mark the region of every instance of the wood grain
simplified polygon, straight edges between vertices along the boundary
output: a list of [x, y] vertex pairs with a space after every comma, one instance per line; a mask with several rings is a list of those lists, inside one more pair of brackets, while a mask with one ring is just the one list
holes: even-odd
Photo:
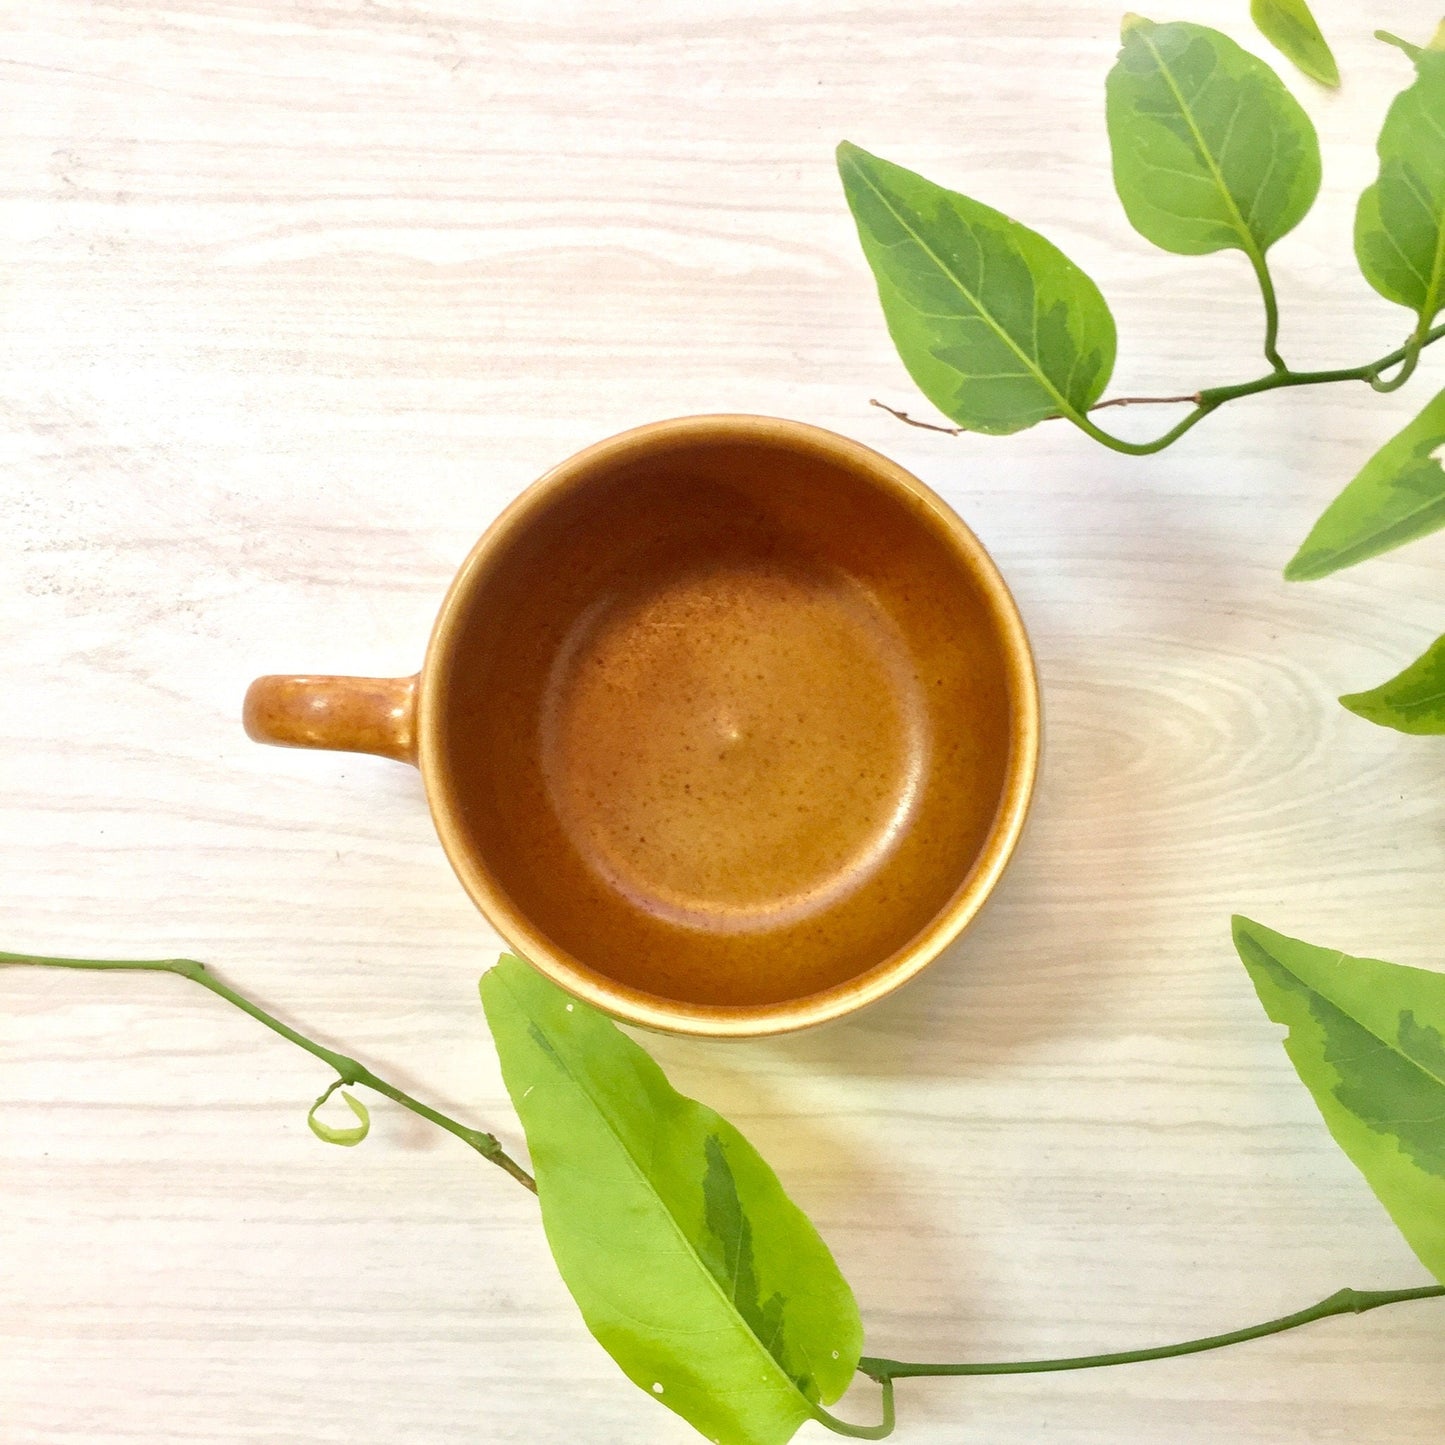
[[[842, 136], [1028, 219], [1096, 276], [1120, 319], [1119, 393], [1180, 390], [1255, 373], [1261, 318], [1242, 257], [1169, 258], [1133, 236], [1109, 191], [1101, 92], [1119, 17], [1103, 4], [817, 1], [53, 0], [0, 14], [4, 349], [0, 391], [0, 869], [6, 949], [193, 957], [427, 1097], [519, 1143], [484, 1034], [474, 983], [498, 947], [447, 871], [412, 774], [396, 763], [256, 749], [238, 726], [244, 685], [262, 671], [411, 672], [450, 571], [501, 506], [556, 459], [625, 425], [689, 411], [762, 410], [830, 426], [899, 458], [960, 508], [1014, 585], [1040, 654], [1048, 729], [1044, 783], [1026, 845], [982, 923], [924, 979], [864, 1019], [797, 1039], [746, 1046], [656, 1045], [679, 1084], [729, 1113], [777, 1164], [854, 1279], [874, 1352], [988, 1358], [1130, 1347], [1253, 1322], [1349, 1286], [1411, 1285], [1422, 1273], [1299, 1089], [1228, 945], [1231, 910], [1349, 949], [1437, 967], [1445, 833], [1439, 748], [1366, 726], [1332, 699], [1391, 675], [1440, 631], [1441, 537], [1313, 587], [1286, 587], [1278, 572], [1328, 497], [1443, 381], [1440, 359], [1389, 399], [1346, 388], [1258, 397], [1208, 420], [1174, 451], [1142, 461], [1107, 455], [1058, 423], [1006, 440], [928, 436], [867, 406], [870, 395], [922, 412], [889, 344], [830, 162]], [[317, 1145], [303, 1115], [326, 1079], [310, 1061], [179, 980], [3, 972], [0, 986], [0, 1438], [10, 1445], [86, 1442], [679, 1442], [693, 1437], [624, 1381], [585, 1334], [550, 1265], [531, 1199], [454, 1142], [379, 1102], [373, 1138], [353, 1152]], [[901, 1387], [900, 1442], [1059, 1440], [1074, 1445], [1434, 1445], [1445, 1404], [1445, 1310], [1431, 1303], [1333, 1323], [1226, 1354], [1107, 1373]], [[1317, 212], [1275, 252], [1286, 354], [1301, 364], [1354, 364], [1398, 344], [1407, 318], [1369, 292], [1350, 259], [1352, 201], [1372, 174], [1372, 133], [1407, 68], [1369, 29], [1429, 34], [1428, 5], [1316, 3], [1346, 79], [1338, 97], [1289, 78], [1320, 125], [1327, 166]], [[1242, 0], [1213, 17], [1258, 51]], [[1144, 435], [1157, 420], [1133, 409], [1109, 419]]]

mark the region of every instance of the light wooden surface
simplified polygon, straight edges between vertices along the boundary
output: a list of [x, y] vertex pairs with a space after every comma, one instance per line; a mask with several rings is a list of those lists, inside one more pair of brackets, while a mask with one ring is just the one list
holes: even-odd
[[[736, 1118], [814, 1216], [857, 1288], [872, 1351], [918, 1358], [1035, 1356], [1154, 1343], [1254, 1322], [1347, 1286], [1406, 1286], [1425, 1276], [1315, 1116], [1229, 947], [1231, 910], [1338, 947], [1440, 966], [1441, 750], [1352, 720], [1332, 698], [1387, 677], [1440, 631], [1441, 537], [1327, 583], [1286, 587], [1279, 569], [1327, 498], [1443, 381], [1439, 358], [1395, 397], [1342, 388], [1246, 401], [1147, 461], [1109, 455], [1057, 422], [1008, 440], [913, 432], [867, 406], [870, 395], [924, 412], [891, 350], [831, 164], [842, 136], [974, 194], [1038, 226], [1099, 280], [1121, 323], [1116, 392], [1185, 389], [1256, 374], [1260, 313], [1242, 257], [1168, 258], [1133, 235], [1111, 193], [1101, 99], [1119, 12], [1099, 3], [523, 0], [13, 0], [1, 19], [4, 376], [0, 381], [0, 859], [4, 949], [196, 958], [407, 1086], [518, 1144], [475, 994], [499, 944], [448, 873], [412, 772], [394, 763], [257, 749], [237, 725], [244, 684], [262, 670], [411, 671], [452, 568], [497, 510], [548, 465], [604, 434], [671, 413], [760, 410], [827, 425], [898, 458], [954, 502], [1003, 566], [1033, 632], [1047, 697], [1047, 766], [1029, 837], [986, 919], [919, 983], [863, 1019], [811, 1036], [747, 1046], [655, 1045], [677, 1082]], [[0, 972], [0, 1441], [38, 1442], [679, 1442], [696, 1437], [625, 1382], [585, 1333], [552, 1269], [531, 1198], [449, 1139], [381, 1101], [363, 1148], [325, 1149], [304, 1127], [323, 1069], [180, 979]], [[1225, 1354], [1095, 1374], [901, 1385], [899, 1445], [968, 1440], [1079, 1445], [1434, 1445], [1445, 1408], [1445, 1309], [1432, 1302], [1327, 1325]], [[1424, 0], [1317, 1], [1347, 81], [1335, 97], [1288, 73], [1320, 127], [1327, 161], [1320, 206], [1275, 252], [1287, 354], [1301, 364], [1355, 364], [1391, 348], [1407, 325], [1354, 271], [1349, 228], [1381, 115], [1409, 69], [1369, 35], [1377, 23], [1423, 39], [1437, 18]], [[1262, 53], [1242, 0], [1193, 8]], [[1158, 418], [1112, 414], [1142, 435]]]

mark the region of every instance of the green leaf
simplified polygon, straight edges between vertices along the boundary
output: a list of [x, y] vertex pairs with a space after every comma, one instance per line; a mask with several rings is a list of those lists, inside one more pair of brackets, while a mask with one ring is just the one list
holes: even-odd
[[1305, 0], [1251, 0], [1251, 15], [1260, 32], [1305, 74], [1329, 87], [1338, 87], [1340, 83], [1339, 71], [1333, 54]]
[[1270, 1018], [1290, 1029], [1284, 1047], [1312, 1095], [1336, 1141], [1361, 1171], [1413, 1249], [1435, 1277], [1445, 1283], [1445, 974], [1350, 956], [1281, 935], [1238, 916], [1233, 921], [1234, 942]]
[[1398, 434], [1379, 449], [1323, 513], [1284, 571], [1290, 581], [1315, 580], [1425, 536], [1445, 525], [1445, 473], [1438, 454], [1445, 446], [1445, 394], [1443, 390]]
[[1131, 223], [1147, 239], [1169, 252], [1194, 255], [1232, 248], [1244, 251], [1259, 271], [1265, 251], [1303, 219], [1318, 193], [1321, 175], [1319, 147], [1313, 124], [1272, 69], [1217, 31], [1187, 22], [1157, 24], [1134, 15], [1125, 18], [1121, 53], [1107, 80], [1107, 118], [1116, 188]]
[[1343, 706], [1368, 721], [1406, 733], [1420, 735], [1445, 734], [1445, 636], [1441, 636], [1420, 658], [1391, 680], [1372, 690], [1343, 696], [1339, 699]]
[[[338, 1079], [331, 1084], [315, 1102], [308, 1113], [307, 1122], [313, 1133], [324, 1142], [345, 1147], [352, 1147], [361, 1143], [368, 1135], [370, 1128], [369, 1112], [364, 1104], [342, 1088], [342, 1080]], [[326, 1124], [317, 1117], [318, 1111], [339, 1088], [341, 1096], [359, 1122], [359, 1126], [340, 1128]]]
[[1111, 312], [1095, 284], [1045, 238], [991, 208], [843, 141], [837, 153], [839, 171], [895, 346], [914, 381], [937, 408], [961, 427], [992, 434], [1013, 433], [1060, 414], [1078, 420], [1101, 395], [1115, 364], [1116, 332]]
[[1364, 277], [1381, 295], [1416, 312], [1420, 334], [1428, 329], [1445, 303], [1445, 51], [1435, 47], [1442, 37], [1439, 33], [1428, 48], [1410, 48], [1417, 73], [1414, 83], [1395, 98], [1386, 116], [1377, 145], [1380, 164], [1379, 179], [1362, 193], [1356, 212], [1355, 250]]
[[481, 982], [482, 998], [509, 1091], [526, 1130], [548, 1240], [557, 1264], [592, 1333], [632, 1381], [721, 1445], [771, 1445], [788, 1440], [821, 1401], [833, 1402], [853, 1379], [863, 1335], [854, 1297], [822, 1239], [753, 1147], [718, 1113], [674, 1091], [655, 1062], [606, 1018], [544, 980], [521, 959], [507, 955]]

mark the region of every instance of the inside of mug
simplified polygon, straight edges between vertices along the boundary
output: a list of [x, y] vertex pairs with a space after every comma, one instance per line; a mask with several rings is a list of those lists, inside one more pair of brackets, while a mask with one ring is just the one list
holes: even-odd
[[968, 557], [925, 498], [889, 485], [858, 463], [782, 438], [703, 437], [624, 452], [548, 484], [490, 551], [441, 663], [445, 685], [438, 733], [442, 803], [502, 905], [574, 966], [652, 996], [693, 1005], [754, 1008], [824, 992], [887, 964], [951, 905], [978, 858], [1003, 799], [1010, 760], [1010, 665], [997, 614]]

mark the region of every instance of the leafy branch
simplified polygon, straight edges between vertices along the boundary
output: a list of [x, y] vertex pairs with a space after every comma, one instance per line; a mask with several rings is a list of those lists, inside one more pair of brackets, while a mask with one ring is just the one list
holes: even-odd
[[[1228, 1333], [1132, 1351], [1029, 1361], [932, 1363], [862, 1355], [862, 1327], [854, 1297], [824, 1241], [747, 1140], [715, 1111], [676, 1092], [653, 1060], [604, 1016], [553, 986], [516, 957], [508, 957], [482, 979], [482, 996], [510, 1095], [525, 1127], [537, 1178], [516, 1165], [491, 1135], [465, 1126], [382, 1080], [368, 1068], [284, 1024], [194, 960], [113, 961], [0, 954], [0, 965], [178, 974], [199, 984], [330, 1066], [338, 1074], [308, 1116], [315, 1133], [328, 1143], [357, 1144], [367, 1133], [366, 1109], [346, 1096], [361, 1126], [340, 1131], [315, 1120], [315, 1110], [342, 1085], [368, 1086], [461, 1139], [540, 1198], [543, 1223], [558, 1266], [592, 1333], [633, 1381], [712, 1439], [747, 1445], [781, 1445], [808, 1419], [850, 1439], [884, 1439], [895, 1429], [894, 1381], [927, 1376], [969, 1377], [1069, 1371], [1147, 1362], [1225, 1348], [1346, 1314], [1445, 1296], [1445, 1284], [1376, 1291], [1341, 1290], [1307, 1309]], [[1377, 1026], [1367, 1013], [1404, 1004], [1428, 1048], [1435, 1021], [1445, 1026], [1445, 977], [1352, 959], [1362, 972], [1364, 1028]], [[1324, 953], [1240, 920], [1235, 935], [1263, 997], [1281, 973], [1311, 989]], [[1435, 1198], [1393, 1167], [1385, 1201], [1423, 1259], [1445, 1273], [1445, 1229], [1432, 1223]], [[881, 1385], [881, 1421], [875, 1425], [850, 1424], [826, 1410], [858, 1372]], [[1345, 1045], [1351, 1058], [1362, 1058], [1356, 1038], [1336, 1032], [1306, 1056], [1311, 1070], [1327, 1068]], [[1380, 1177], [1371, 1158], [1351, 1152], [1370, 1178]], [[1351, 1099], [1369, 1099], [1368, 1078]], [[702, 1358], [696, 1344], [703, 1333], [711, 1343]], [[1445, 1092], [1445, 1067], [1434, 1084]]]
[[[1378, 391], [1392, 391], [1404, 383], [1412, 374], [1422, 349], [1445, 336], [1445, 322], [1419, 335], [1374, 362], [1355, 367], [1298, 372], [1284, 365], [1250, 381], [1203, 389], [1187, 397], [1151, 398], [1121, 398], [1097, 402], [1090, 410], [1110, 406], [1187, 401], [1194, 401], [1194, 410], [1158, 438], [1145, 442], [1132, 442], [1107, 434], [1084, 419], [1077, 423], [1091, 437], [1114, 450], [1133, 455], [1147, 455], [1163, 450], [1217, 409], [1231, 401], [1280, 389], [1352, 381], [1366, 382]], [[1383, 381], [1384, 374], [1399, 363], [1404, 363], [1396, 377]]]
[[[1234, 248], [1251, 262], [1264, 299], [1267, 372], [1251, 380], [1174, 395], [1102, 398], [1116, 357], [1114, 320], [1096, 285], [1047, 239], [982, 204], [844, 142], [838, 149], [839, 170], [895, 346], [920, 389], [954, 425], [940, 425], [873, 401], [909, 426], [951, 434], [1015, 432], [1048, 419], [1065, 418], [1099, 444], [1138, 457], [1163, 451], [1227, 402], [1286, 388], [1357, 381], [1390, 393], [1411, 379], [1425, 350], [1445, 335], [1445, 144], [1445, 21], [1423, 47], [1377, 31], [1412, 62], [1416, 78], [1392, 102], [1378, 138], [1379, 175], [1357, 202], [1354, 243], [1361, 274], [1380, 295], [1416, 314], [1406, 342], [1375, 361], [1351, 367], [1296, 371], [1278, 354], [1278, 306], [1266, 256], [1271, 246], [1304, 218], [1318, 191], [1321, 159], [1313, 125], [1273, 69], [1215, 30], [1183, 22], [1161, 25], [1128, 15], [1119, 57], [1108, 78], [1106, 108], [1115, 187], [1130, 221], [1145, 238], [1171, 252], [1193, 255]], [[1322, 515], [1284, 571], [1292, 582], [1318, 579], [1445, 528], [1445, 396], [1444, 391], [1377, 451]], [[1345, 705], [1370, 721], [1411, 733], [1445, 734], [1445, 643], [1443, 636], [1415, 663], [1373, 691], [1346, 694]], [[1322, 84], [1338, 81], [1333, 58], [1303, 0], [1256, 0], [1255, 19], [1268, 37]], [[1168, 404], [1192, 409], [1153, 440], [1129, 441], [1099, 427], [1092, 413], [1111, 407]]]
[[[1445, 38], [1407, 49], [1417, 79], [1393, 104], [1380, 134], [1380, 177], [1359, 198], [1354, 244], [1362, 273], [1379, 294], [1416, 312], [1416, 322], [1404, 344], [1377, 360], [1351, 367], [1296, 371], [1278, 351], [1279, 307], [1267, 251], [1302, 220], [1316, 199], [1322, 173], [1318, 140], [1310, 119], [1271, 68], [1218, 31], [1190, 23], [1157, 24], [1132, 14], [1123, 21], [1121, 55], [1108, 76], [1106, 110], [1115, 187], [1130, 222], [1145, 239], [1174, 254], [1241, 251], [1254, 271], [1265, 310], [1263, 351], [1270, 370], [1255, 379], [1172, 397], [1100, 399], [1113, 369], [1117, 330], [1095, 283], [1047, 239], [975, 200], [844, 142], [838, 148], [839, 173], [899, 356], [922, 391], [955, 426], [905, 421], [941, 431], [1007, 434], [1060, 416], [1112, 451], [1143, 457], [1165, 449], [1230, 400], [1284, 388], [1359, 381], [1385, 393], [1406, 384], [1424, 349], [1445, 335], [1435, 321], [1445, 302], [1445, 165], [1438, 139], [1445, 130]], [[1192, 402], [1193, 410], [1156, 438], [1135, 442], [1115, 436], [1090, 419], [1096, 409], [1147, 402]], [[1290, 21], [1299, 60], [1325, 75], [1334, 65], [1304, 6], [1273, 7], [1304, 13]]]
[[[1096, 401], [1087, 408], [1091, 412], [1116, 407], [1191, 404], [1194, 408], [1182, 421], [1151, 442], [1132, 442], [1109, 434], [1090, 425], [1085, 419], [1071, 418], [1087, 434], [1114, 450], [1135, 455], [1148, 455], [1162, 450], [1227, 402], [1284, 388], [1354, 381], [1369, 383], [1376, 391], [1393, 391], [1409, 379], [1423, 349], [1445, 337], [1445, 323], [1441, 323], [1374, 361], [1357, 367], [1298, 371], [1285, 366], [1246, 382], [1201, 389], [1191, 393], [1167, 396], [1123, 396]], [[873, 398], [869, 403], [909, 425], [956, 436], [970, 430], [964, 426], [944, 426], [925, 422]], [[1398, 364], [1405, 363], [1395, 377], [1384, 380], [1385, 373]]]

